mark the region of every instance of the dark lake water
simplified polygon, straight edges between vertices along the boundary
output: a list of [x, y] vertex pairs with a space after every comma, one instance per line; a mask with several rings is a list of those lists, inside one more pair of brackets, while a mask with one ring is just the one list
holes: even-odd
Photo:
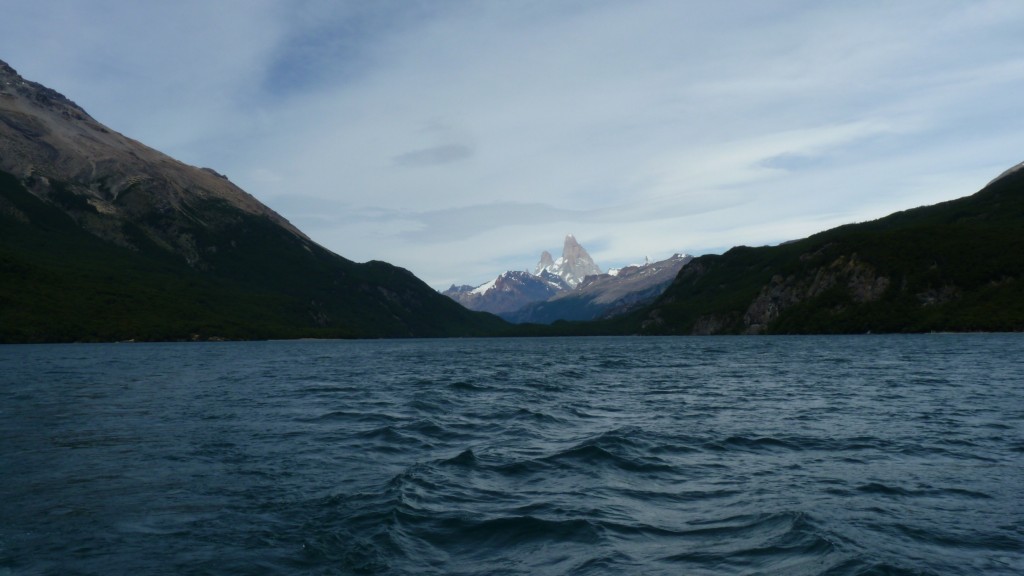
[[0, 575], [59, 574], [1024, 574], [1024, 335], [920, 335], [916, 336], [637, 338], [262, 342], [250, 343], [0, 346]]

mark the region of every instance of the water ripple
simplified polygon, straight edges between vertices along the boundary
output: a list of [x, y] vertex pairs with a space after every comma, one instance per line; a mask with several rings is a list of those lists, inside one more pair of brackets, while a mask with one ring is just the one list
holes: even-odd
[[1024, 568], [1024, 387], [1024, 338], [1017, 334], [798, 338], [640, 338], [242, 343], [175, 345], [0, 347], [0, 481], [0, 575], [79, 573], [211, 574], [589, 574], [781, 574], [832, 575], [907, 574], [1020, 574]]

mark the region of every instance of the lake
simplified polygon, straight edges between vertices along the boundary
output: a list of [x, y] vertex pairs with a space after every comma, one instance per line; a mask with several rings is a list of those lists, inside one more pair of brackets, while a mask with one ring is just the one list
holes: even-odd
[[0, 346], [0, 575], [71, 574], [999, 574], [1024, 574], [1024, 334], [901, 335], [897, 336], [482, 339]]

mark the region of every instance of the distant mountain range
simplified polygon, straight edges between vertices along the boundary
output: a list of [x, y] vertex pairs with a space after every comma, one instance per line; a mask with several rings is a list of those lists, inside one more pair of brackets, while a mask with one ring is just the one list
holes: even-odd
[[10, 66], [0, 61], [0, 342], [26, 342], [250, 338], [448, 336], [496, 333], [505, 324], [494, 316], [469, 311], [436, 292], [407, 271], [382, 262], [354, 263], [319, 246], [291, 224], [213, 170], [188, 166], [101, 125], [73, 102], [53, 90], [21, 78]]
[[604, 273], [573, 235], [565, 236], [562, 254], [556, 261], [547, 250], [542, 253], [533, 273], [522, 271], [506, 271], [493, 280], [479, 286], [452, 286], [443, 293], [470, 309], [494, 313], [511, 322], [551, 323], [560, 320], [592, 320], [624, 313], [654, 300], [692, 257], [678, 254], [666, 260], [635, 265]]
[[664, 260], [628, 266], [603, 274], [587, 276], [575, 289], [561, 291], [545, 301], [528, 304], [512, 313], [500, 314], [504, 319], [516, 323], [539, 323], [548, 324], [561, 320], [586, 321], [617, 316], [638, 308], [655, 300], [673, 280], [683, 267], [694, 258], [684, 254], [676, 254]]

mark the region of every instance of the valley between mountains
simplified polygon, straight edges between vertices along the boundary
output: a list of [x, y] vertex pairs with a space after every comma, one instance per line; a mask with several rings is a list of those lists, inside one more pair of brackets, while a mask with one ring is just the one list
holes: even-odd
[[573, 235], [566, 237], [560, 258], [543, 253], [533, 271], [508, 271], [482, 286], [460, 286], [438, 293], [408, 271], [380, 261], [356, 263], [328, 250], [215, 170], [187, 165], [102, 125], [61, 93], [25, 79], [0, 60], [0, 343], [308, 338], [361, 338], [613, 334], [728, 334], [971, 331], [1024, 331], [1024, 171], [1021, 164], [1008, 170], [971, 196], [901, 212], [875, 221], [847, 225], [777, 246], [737, 247], [721, 255], [683, 256], [603, 272]]

